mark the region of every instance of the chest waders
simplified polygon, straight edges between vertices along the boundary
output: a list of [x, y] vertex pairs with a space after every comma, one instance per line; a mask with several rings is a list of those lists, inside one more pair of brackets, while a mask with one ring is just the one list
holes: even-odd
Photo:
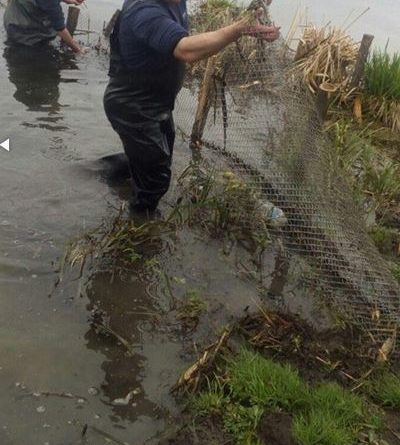
[[111, 48], [110, 71], [110, 80], [104, 95], [104, 106], [106, 114], [113, 128], [119, 135], [129, 162], [132, 181], [132, 196], [130, 206], [133, 211], [154, 211], [163, 195], [168, 191], [171, 178], [171, 167], [175, 133], [172, 112], [176, 95], [180, 88], [184, 70], [183, 65], [177, 61], [171, 64], [171, 69], [158, 73], [127, 70], [121, 58], [119, 43], [119, 33], [121, 17], [133, 6], [142, 0], [135, 0], [127, 4], [117, 20], [110, 38]]

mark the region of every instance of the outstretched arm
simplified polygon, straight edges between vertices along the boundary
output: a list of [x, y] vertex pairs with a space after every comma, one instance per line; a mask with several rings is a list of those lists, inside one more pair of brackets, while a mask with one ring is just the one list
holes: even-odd
[[261, 25], [249, 26], [247, 18], [240, 21], [215, 31], [208, 32], [182, 38], [175, 47], [174, 52], [174, 56], [178, 59], [188, 63], [192, 63], [208, 57], [217, 53], [231, 43], [236, 41], [243, 35], [249, 35], [260, 38], [271, 42], [277, 39], [280, 33], [278, 27]]

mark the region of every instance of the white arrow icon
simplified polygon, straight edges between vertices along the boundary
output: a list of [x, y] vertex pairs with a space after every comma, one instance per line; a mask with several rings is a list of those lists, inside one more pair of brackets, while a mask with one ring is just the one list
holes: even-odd
[[10, 151], [10, 139], [5, 140], [4, 142], [0, 143], [0, 146], [6, 150], [6, 151]]

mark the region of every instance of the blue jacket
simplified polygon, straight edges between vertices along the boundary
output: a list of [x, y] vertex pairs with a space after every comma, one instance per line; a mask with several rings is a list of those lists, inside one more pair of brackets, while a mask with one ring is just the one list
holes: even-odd
[[188, 23], [186, 7], [186, 0], [181, 0], [180, 4], [172, 4], [164, 0], [127, 0], [124, 5], [119, 31], [120, 51], [123, 62], [128, 69], [134, 71], [153, 70], [160, 71], [167, 69], [173, 57], [172, 53], [179, 40], [188, 35]]

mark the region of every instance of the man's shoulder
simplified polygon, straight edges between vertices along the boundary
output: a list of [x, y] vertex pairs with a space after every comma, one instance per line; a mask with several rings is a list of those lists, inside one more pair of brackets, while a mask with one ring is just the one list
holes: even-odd
[[133, 15], [139, 12], [158, 12], [163, 13], [167, 11], [167, 9], [163, 2], [159, 0], [128, 0], [124, 5], [123, 12], [125, 16]]

